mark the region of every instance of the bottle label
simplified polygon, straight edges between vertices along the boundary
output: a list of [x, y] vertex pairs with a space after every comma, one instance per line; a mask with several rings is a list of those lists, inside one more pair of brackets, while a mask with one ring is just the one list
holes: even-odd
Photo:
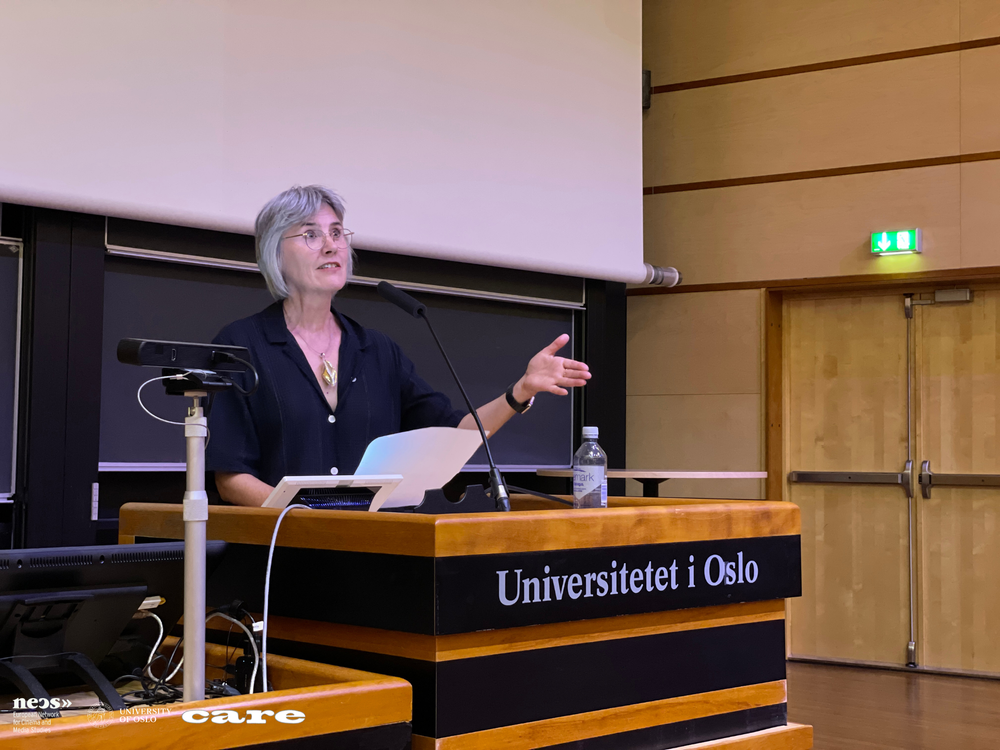
[[606, 504], [606, 494], [605, 467], [601, 466], [587, 466], [583, 467], [574, 467], [573, 476], [573, 482], [574, 498], [581, 499], [596, 490], [601, 492]]

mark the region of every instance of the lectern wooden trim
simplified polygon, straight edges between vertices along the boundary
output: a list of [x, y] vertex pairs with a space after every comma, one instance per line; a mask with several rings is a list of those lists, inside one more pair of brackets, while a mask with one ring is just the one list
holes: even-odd
[[[654, 504], [641, 500], [612, 498], [608, 501], [619, 510], [629, 508], [630, 513], [608, 513], [604, 510], [549, 510], [545, 513], [517, 511], [505, 514], [459, 514], [440, 516], [401, 513], [316, 510], [295, 510], [282, 522], [280, 546], [437, 558], [476, 555], [658, 544], [683, 541], [713, 540], [800, 534], [798, 507], [791, 504], [759, 501], [691, 501], [662, 499]], [[207, 538], [247, 544], [269, 543], [279, 510], [242, 507], [211, 506]], [[130, 543], [137, 536], [171, 539], [183, 538], [183, 520], [174, 504], [129, 503], [122, 507], [119, 526], [119, 543]], [[540, 501], [536, 507], [547, 510], [553, 506]]]
[[[273, 742], [287, 749], [323, 747], [332, 750], [354, 750], [359, 747], [378, 747], [387, 750], [408, 750], [411, 740], [411, 687], [401, 679], [269, 654], [269, 679], [276, 689], [268, 693], [158, 706], [149, 711], [139, 708], [0, 725], [0, 750], [102, 750], [110, 746], [135, 750], [161, 750], [165, 748], [212, 750], [231, 748], [274, 747]], [[209, 718], [202, 723], [191, 723], [182, 719], [183, 712], [202, 709], [206, 711], [231, 711], [243, 722], [219, 724]], [[207, 664], [223, 664], [227, 656], [225, 647], [206, 643]], [[305, 715], [300, 724], [286, 724], [271, 718], [283, 710], [296, 710]], [[260, 717], [263, 723], [246, 723], [247, 710], [271, 712]], [[207, 668], [207, 678], [221, 677], [223, 672]]]
[[[811, 730], [786, 726], [783, 598], [801, 593], [798, 508], [788, 503], [658, 500], [648, 504], [616, 500], [608, 510], [539, 510], [494, 514], [434, 516], [340, 511], [294, 511], [281, 525], [273, 570], [269, 646], [277, 653], [402, 677], [414, 686], [414, 748], [568, 748], [592, 750], [679, 746], [754, 734], [766, 730], [789, 748], [811, 747]], [[207, 536], [230, 542], [230, 550], [209, 586], [210, 595], [260, 609], [266, 547], [273, 532], [277, 511], [212, 507]], [[179, 506], [133, 504], [121, 509], [121, 541], [180, 537], [184, 531]]]

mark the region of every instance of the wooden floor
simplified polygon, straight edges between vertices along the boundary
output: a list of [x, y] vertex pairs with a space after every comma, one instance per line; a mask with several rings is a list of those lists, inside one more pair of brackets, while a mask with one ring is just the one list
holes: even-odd
[[788, 662], [788, 721], [814, 725], [814, 750], [849, 750], [875, 748], [887, 750], [994, 750], [1000, 748], [1000, 681], [897, 671]]

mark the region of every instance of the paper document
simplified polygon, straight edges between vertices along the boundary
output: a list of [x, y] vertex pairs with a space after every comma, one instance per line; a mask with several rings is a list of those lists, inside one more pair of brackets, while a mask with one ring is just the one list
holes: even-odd
[[357, 475], [400, 474], [404, 480], [377, 506], [373, 501], [370, 511], [376, 511], [381, 507], [401, 507], [418, 505], [422, 501], [425, 490], [440, 488], [457, 474], [470, 459], [482, 442], [479, 431], [445, 427], [430, 427], [379, 437], [370, 443], [356, 471]]

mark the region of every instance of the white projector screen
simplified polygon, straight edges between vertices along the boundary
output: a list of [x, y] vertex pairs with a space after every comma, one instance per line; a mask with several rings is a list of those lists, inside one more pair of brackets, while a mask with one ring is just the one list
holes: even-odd
[[641, 0], [64, 0], [1, 0], [4, 39], [0, 46], [0, 200], [249, 234], [262, 203], [292, 184], [323, 183], [343, 194], [357, 247], [627, 282], [642, 282], [641, 77]]

